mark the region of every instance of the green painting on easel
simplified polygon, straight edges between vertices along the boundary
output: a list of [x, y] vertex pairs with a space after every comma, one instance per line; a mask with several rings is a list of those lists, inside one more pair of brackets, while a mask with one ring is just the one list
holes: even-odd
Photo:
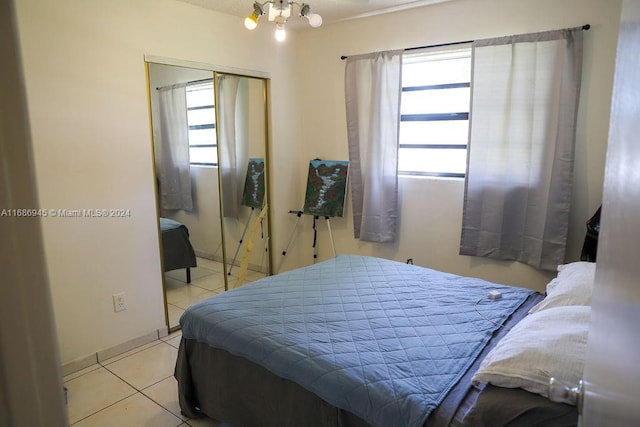
[[303, 213], [309, 215], [331, 217], [343, 217], [344, 204], [346, 193], [349, 161], [341, 161], [311, 160], [309, 164], [309, 171]]
[[265, 163], [263, 158], [250, 158], [248, 164], [242, 199], [242, 205], [253, 208], [262, 209], [264, 204], [265, 190], [265, 181], [264, 177]]

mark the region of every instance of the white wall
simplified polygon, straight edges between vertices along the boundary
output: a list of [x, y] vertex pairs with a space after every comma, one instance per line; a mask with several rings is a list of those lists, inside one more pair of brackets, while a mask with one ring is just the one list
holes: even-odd
[[191, 166], [192, 195], [194, 204], [192, 211], [162, 211], [162, 216], [173, 219], [182, 223], [188, 228], [190, 241], [197, 256], [220, 261], [222, 260], [222, 246], [218, 178], [218, 168], [205, 166]]
[[[592, 29], [584, 33], [584, 59], [583, 82], [578, 122], [574, 192], [567, 260], [578, 260], [585, 230], [585, 222], [601, 202], [602, 185], [620, 1], [594, 0], [459, 0], [397, 13], [328, 25], [318, 30], [305, 31], [297, 41], [297, 69], [301, 119], [305, 122], [304, 131], [296, 139], [305, 146], [305, 155], [298, 161], [303, 165], [313, 158], [348, 160], [344, 99], [344, 63], [339, 56], [392, 49], [470, 40], [521, 33], [534, 32], [591, 24]], [[459, 274], [477, 276], [504, 283], [519, 285], [542, 290], [550, 275], [518, 263], [502, 262], [458, 255], [463, 201], [463, 180], [412, 178], [400, 178], [401, 217], [399, 238], [395, 244], [363, 244], [354, 240], [349, 197], [344, 218], [331, 220], [338, 253], [372, 254], [404, 261], [411, 257], [418, 264]], [[311, 263], [310, 221], [307, 217], [306, 235], [296, 241], [297, 249], [304, 252], [303, 262]], [[321, 258], [331, 256], [328, 233], [321, 232], [320, 248]], [[306, 170], [296, 170], [297, 180], [304, 181]], [[304, 193], [300, 191], [298, 201], [300, 206]], [[296, 209], [296, 205], [282, 208]]]
[[[273, 117], [273, 134], [278, 136], [278, 145], [271, 150], [275, 162], [289, 162], [298, 157], [297, 147], [281, 147], [290, 133], [286, 116], [290, 116], [293, 94], [289, 81], [290, 46], [276, 44], [268, 27], [249, 32], [244, 29], [242, 19], [212, 12], [173, 0], [115, 0], [107, 2], [95, 0], [21, 0], [17, 5], [19, 32], [32, 131], [36, 177], [40, 203], [43, 208], [130, 208], [131, 218], [49, 218], [43, 221], [43, 234], [62, 363], [67, 363], [148, 333], [165, 326], [153, 188], [151, 142], [144, 57], [150, 55], [265, 72], [272, 76], [273, 102], [284, 116]], [[128, 308], [125, 312], [113, 313], [112, 293], [126, 292]], [[288, 206], [287, 193], [274, 189], [274, 201]]]
[[[151, 142], [144, 63], [145, 54], [270, 73], [271, 176], [272, 238], [275, 267], [283, 270], [311, 263], [310, 218], [305, 218], [305, 229], [283, 259], [281, 254], [296, 218], [286, 212], [302, 207], [308, 162], [312, 158], [343, 159], [347, 157], [343, 87], [344, 64], [339, 55], [560, 28], [590, 23], [593, 29], [585, 34], [585, 64], [578, 130], [575, 200], [571, 231], [570, 258], [576, 259], [584, 232], [584, 221], [600, 202], [619, 8], [619, 1], [587, 0], [461, 0], [390, 15], [334, 24], [290, 34], [285, 44], [273, 42], [272, 26], [260, 26], [253, 33], [244, 30], [241, 18], [222, 15], [173, 0], [58, 0], [21, 0], [17, 5], [19, 31], [25, 76], [40, 205], [44, 208], [130, 208], [130, 218], [49, 218], [43, 222], [43, 234], [62, 364], [127, 341], [164, 326], [160, 265], [153, 193]], [[503, 263], [457, 256], [462, 200], [462, 181], [401, 179], [402, 218], [399, 242], [392, 245], [361, 244], [353, 239], [349, 206], [344, 219], [332, 221], [338, 252], [373, 254], [401, 260], [411, 257], [420, 264], [459, 273], [540, 288], [548, 276], [516, 263]], [[128, 311], [114, 313], [110, 297], [119, 291], [127, 294]], [[321, 259], [331, 255], [326, 232], [320, 231]]]

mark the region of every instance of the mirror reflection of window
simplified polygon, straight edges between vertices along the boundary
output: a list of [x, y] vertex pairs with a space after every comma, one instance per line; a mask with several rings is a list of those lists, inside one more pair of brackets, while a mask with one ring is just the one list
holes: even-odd
[[[222, 197], [221, 191], [236, 188], [241, 197], [249, 158], [260, 159], [267, 165], [267, 84], [265, 79], [220, 73], [208, 69], [153, 62], [148, 62], [149, 106], [151, 111], [154, 163], [158, 194], [159, 243], [163, 267], [163, 284], [166, 320], [170, 332], [179, 328], [179, 317], [190, 305], [223, 292], [231, 285], [248, 283], [271, 273], [271, 252], [269, 248], [269, 215], [257, 219], [262, 207], [267, 204], [266, 176], [263, 176], [262, 203], [257, 203], [254, 208], [244, 206], [234, 216], [222, 217], [223, 206], [229, 205], [229, 200]], [[188, 191], [192, 196], [193, 204], [189, 210], [182, 207], [164, 207], [160, 202], [164, 186], [160, 182], [170, 168], [186, 172], [185, 182], [192, 185]], [[196, 263], [172, 262], [175, 253], [179, 257], [188, 251], [177, 249], [168, 232], [168, 227], [161, 226], [171, 221], [183, 230], [183, 247], [190, 246], [196, 259]], [[175, 144], [164, 144], [173, 131], [181, 136], [180, 145], [185, 163], [176, 168], [174, 161], [161, 161]], [[179, 108], [171, 108], [175, 115], [161, 114], [169, 107], [162, 104], [161, 95], [164, 89], [176, 94], [171, 98]], [[234, 84], [227, 90], [233, 103], [225, 104], [225, 97], [216, 99], [220, 80]], [[222, 171], [229, 162], [229, 156], [224, 155], [231, 149], [234, 154], [236, 172], [227, 177]], [[251, 240], [253, 251], [247, 251]]]
[[215, 114], [215, 107], [213, 103], [214, 95], [214, 90], [213, 81], [209, 79], [207, 81], [191, 83], [187, 85], [186, 91], [189, 146], [190, 164], [202, 166], [218, 166]]

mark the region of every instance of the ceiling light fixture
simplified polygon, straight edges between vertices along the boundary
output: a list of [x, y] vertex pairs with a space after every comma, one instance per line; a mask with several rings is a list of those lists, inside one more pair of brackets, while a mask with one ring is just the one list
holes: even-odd
[[261, 16], [265, 14], [265, 7], [268, 6], [268, 20], [274, 22], [276, 26], [275, 39], [281, 42], [285, 40], [286, 34], [285, 25], [292, 12], [293, 5], [299, 6], [300, 11], [299, 16], [304, 17], [308, 20], [310, 26], [316, 28], [322, 26], [322, 17], [312, 12], [310, 5], [293, 1], [278, 0], [274, 1], [267, 1], [263, 3], [254, 2], [252, 14], [246, 17], [244, 23], [246, 28], [250, 30], [255, 29]]

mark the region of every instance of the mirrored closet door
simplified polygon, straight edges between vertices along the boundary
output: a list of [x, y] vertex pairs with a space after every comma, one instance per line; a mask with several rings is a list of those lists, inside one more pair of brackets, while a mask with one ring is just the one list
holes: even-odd
[[223, 185], [221, 189], [221, 205], [223, 232], [225, 239], [226, 266], [229, 287], [233, 288], [271, 274], [271, 254], [269, 250], [269, 228], [267, 182], [267, 134], [268, 136], [266, 103], [267, 89], [266, 80], [252, 77], [215, 72], [218, 124], [219, 169]]
[[271, 273], [266, 165], [268, 164], [267, 80], [261, 78], [220, 73], [206, 67], [202, 68], [147, 61], [158, 213], [160, 253], [162, 257], [165, 310], [169, 330], [178, 329], [180, 316], [189, 305]]

